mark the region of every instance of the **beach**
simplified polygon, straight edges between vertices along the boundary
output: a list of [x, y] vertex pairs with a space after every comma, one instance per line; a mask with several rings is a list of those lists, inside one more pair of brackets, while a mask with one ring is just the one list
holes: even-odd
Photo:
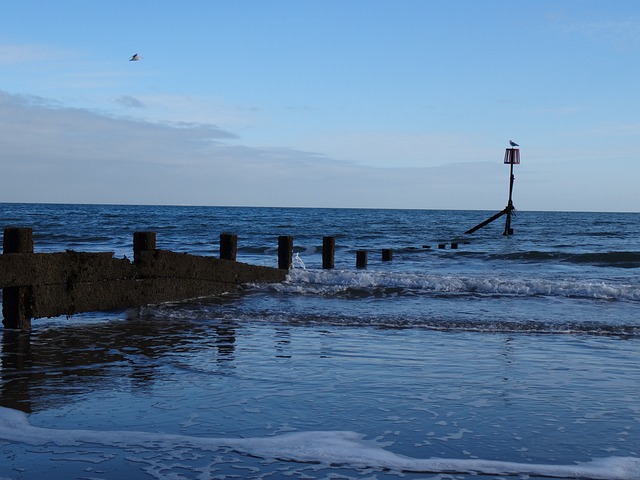
[[[541, 212], [518, 212], [511, 224], [515, 235], [503, 237], [501, 220], [469, 236], [463, 232], [496, 212], [405, 210], [278, 209], [249, 208], [0, 204], [0, 217], [5, 225], [33, 227], [35, 251], [113, 251], [116, 256], [130, 256], [133, 231], [157, 231], [158, 247], [216, 257], [220, 232], [238, 234], [238, 261], [275, 267], [278, 235], [293, 235], [297, 261], [283, 284], [246, 285], [236, 293], [181, 302], [34, 320], [32, 332], [2, 331], [0, 449], [8, 460], [0, 463], [0, 478], [264, 478], [413, 478], [418, 479], [525, 478], [638, 478], [640, 474], [640, 370], [637, 365], [640, 351], [640, 214]], [[322, 237], [336, 237], [336, 268], [321, 269]], [[355, 251], [365, 249], [370, 254], [367, 269], [355, 269]], [[382, 261], [380, 250], [393, 249], [393, 261]]]

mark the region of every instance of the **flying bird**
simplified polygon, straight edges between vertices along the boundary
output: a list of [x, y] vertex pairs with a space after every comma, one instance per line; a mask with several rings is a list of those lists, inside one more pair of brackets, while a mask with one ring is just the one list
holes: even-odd
[[141, 60], [142, 57], [140, 56], [137, 53], [135, 54], [131, 57], [129, 61], [137, 61]]
[[509, 143], [511, 147], [515, 147], [519, 146], [519, 145], [511, 140], [510, 139]]

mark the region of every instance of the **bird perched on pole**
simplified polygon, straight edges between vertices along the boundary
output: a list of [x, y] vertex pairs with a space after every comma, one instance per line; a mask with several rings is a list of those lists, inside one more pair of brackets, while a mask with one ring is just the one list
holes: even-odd
[[129, 61], [138, 61], [142, 59], [141, 55], [140, 57], [137, 53], [133, 55], [132, 56]]
[[519, 145], [511, 140], [510, 139], [509, 143], [511, 147], [515, 147], [519, 146]]

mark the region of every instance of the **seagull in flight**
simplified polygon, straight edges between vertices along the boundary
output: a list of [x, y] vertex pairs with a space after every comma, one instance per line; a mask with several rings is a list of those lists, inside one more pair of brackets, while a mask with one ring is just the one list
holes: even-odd
[[140, 57], [137, 53], [135, 54], [131, 57], [129, 61], [138, 61], [142, 59], [141, 55]]
[[515, 147], [519, 146], [518, 144], [511, 140], [510, 139], [509, 143], [511, 147]]

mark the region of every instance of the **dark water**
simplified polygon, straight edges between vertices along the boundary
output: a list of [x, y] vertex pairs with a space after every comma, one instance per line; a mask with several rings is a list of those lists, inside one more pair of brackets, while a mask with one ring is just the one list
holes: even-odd
[[[133, 231], [156, 230], [158, 248], [217, 256], [220, 232], [238, 234], [238, 261], [277, 266], [277, 236], [293, 234], [297, 262], [286, 282], [278, 285], [248, 285], [239, 292], [216, 298], [63, 318], [34, 320], [32, 333], [2, 332], [1, 406], [11, 408], [0, 412], [0, 452], [9, 460], [0, 464], [0, 478], [401, 478], [475, 479], [468, 471], [487, 474], [485, 478], [541, 478], [542, 473], [560, 478], [640, 478], [640, 421], [640, 214], [519, 212], [512, 222], [516, 235], [504, 238], [502, 218], [470, 236], [463, 233], [495, 212], [52, 205], [0, 204], [1, 226], [30, 226], [34, 229], [35, 251], [108, 251], [131, 258]], [[336, 270], [321, 270], [322, 236], [336, 236]], [[368, 250], [368, 269], [355, 269], [355, 251]], [[585, 471], [570, 475], [559, 466], [591, 461]], [[9, 420], [17, 410], [30, 414], [19, 429]], [[447, 468], [424, 463], [433, 457], [451, 459]], [[81, 438], [71, 431], [100, 432], [101, 440]], [[382, 248], [393, 248], [393, 262], [382, 262]], [[517, 463], [510, 473], [505, 465], [485, 465], [482, 461]], [[548, 470], [526, 470], [538, 463]], [[20, 440], [17, 431], [30, 433]]]

